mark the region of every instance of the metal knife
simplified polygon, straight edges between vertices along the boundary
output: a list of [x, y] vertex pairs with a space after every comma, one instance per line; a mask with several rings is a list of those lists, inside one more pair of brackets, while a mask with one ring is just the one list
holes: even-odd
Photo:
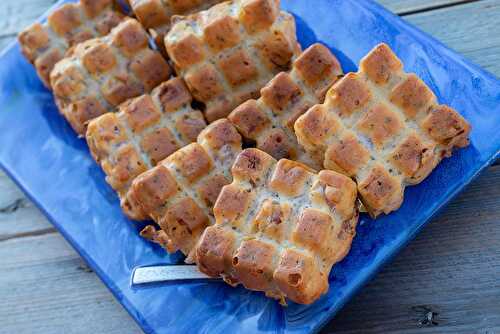
[[200, 272], [195, 265], [160, 265], [154, 266], [139, 267], [135, 268], [132, 274], [131, 285], [138, 285], [171, 281], [192, 280], [220, 280], [220, 278], [216, 278], [210, 277]]

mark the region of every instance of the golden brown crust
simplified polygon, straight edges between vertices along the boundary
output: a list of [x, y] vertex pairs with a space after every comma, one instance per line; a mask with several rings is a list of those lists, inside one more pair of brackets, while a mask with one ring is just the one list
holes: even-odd
[[277, 164], [273, 174], [269, 180], [269, 188], [279, 193], [292, 197], [301, 194], [308, 178], [307, 174], [310, 170], [305, 166], [297, 162], [285, 159], [280, 159]]
[[201, 145], [193, 145], [189, 150], [181, 151], [177, 153], [178, 166], [180, 174], [190, 183], [194, 183], [196, 181], [205, 174], [207, 170], [213, 168], [211, 160], [209, 156]]
[[358, 128], [364, 135], [370, 139], [375, 146], [381, 147], [389, 140], [393, 137], [398, 134], [399, 131], [403, 129], [404, 125], [398, 114], [393, 112], [386, 106], [382, 104], [379, 104], [367, 111], [358, 122]]
[[397, 167], [405, 176], [409, 184], [415, 184], [421, 182], [432, 170], [438, 162], [434, 151], [436, 147], [436, 145], [432, 143], [426, 143], [424, 144], [417, 134], [412, 133], [393, 151], [391, 158], [391, 163]]
[[160, 229], [161, 230], [157, 230], [155, 226], [151, 225], [147, 225], [140, 233], [141, 237], [142, 237], [152, 242], [156, 243], [160, 245], [166, 249], [169, 247], [169, 241], [168, 237], [164, 231]]
[[160, 218], [158, 223], [171, 242], [171, 247], [174, 249], [192, 249], [200, 236], [209, 223], [209, 217], [205, 211], [191, 198], [185, 197], [171, 203], [166, 210], [164, 215]]
[[196, 260], [200, 270], [208, 275], [215, 277], [219, 276], [224, 273], [225, 269], [232, 260], [233, 248], [235, 240], [235, 235], [221, 226], [216, 225], [210, 227], [205, 230], [203, 237], [196, 248]]
[[342, 73], [340, 64], [334, 55], [333, 56], [328, 48], [320, 44], [316, 44], [306, 50], [302, 56], [298, 58], [294, 65], [294, 67], [302, 79], [312, 88], [319, 99], [322, 100], [325, 93]]
[[377, 165], [369, 172], [368, 177], [358, 184], [359, 193], [362, 199], [370, 211], [379, 208], [384, 208], [384, 212], [388, 213], [399, 208], [403, 199], [403, 191], [400, 180], [393, 176], [382, 166]]
[[328, 92], [324, 103], [313, 107], [296, 121], [295, 128], [299, 143], [310, 153], [320, 155], [326, 168], [338, 171], [354, 178], [358, 184], [358, 189], [363, 202], [373, 216], [397, 210], [402, 203], [405, 186], [419, 183], [428, 175], [445, 156], [449, 156], [454, 147], [467, 147], [470, 127], [466, 120], [450, 107], [438, 104], [435, 95], [425, 83], [414, 74], [405, 73], [401, 62], [387, 45], [379, 44], [361, 62], [359, 72], [349, 74], [335, 84]]
[[211, 99], [217, 96], [223, 92], [223, 88], [220, 82], [219, 75], [216, 70], [214, 66], [210, 64], [203, 64], [196, 72], [188, 73], [185, 77], [186, 82], [190, 88], [190, 90], [195, 98], [202, 101]]
[[435, 99], [434, 95], [430, 89], [414, 74], [409, 74], [407, 78], [393, 89], [389, 97], [391, 102], [403, 110], [406, 116], [406, 117], [413, 118], [421, 111], [425, 111]]
[[238, 24], [238, 20], [232, 17], [228, 16], [224, 16], [220, 17], [216, 17], [213, 21], [205, 23], [204, 28], [204, 38], [208, 45], [212, 50], [214, 52], [218, 52], [224, 49], [232, 47], [237, 45], [241, 40]]
[[192, 143], [178, 150], [162, 161], [155, 167], [134, 180], [127, 195], [129, 202], [137, 203], [145, 213], [159, 224], [169, 241], [166, 248], [169, 252], [180, 250], [188, 256], [187, 262], [192, 261], [194, 254], [194, 247], [206, 226], [213, 224], [213, 205], [223, 186], [231, 182], [230, 168], [236, 156], [241, 150], [241, 138], [236, 130], [227, 119], [223, 119], [209, 125], [199, 135], [196, 143]]
[[[169, 77], [171, 69], [159, 53], [148, 48], [148, 41], [146, 33], [137, 21], [132, 19], [125, 19], [106, 36], [86, 41], [74, 47], [71, 52], [55, 66], [51, 74], [51, 82], [57, 104], [61, 112], [67, 119], [78, 134], [84, 135], [88, 121], [106, 111], [113, 111], [121, 103], [128, 99], [146, 93]], [[87, 105], [89, 100], [97, 106], [94, 112], [90, 112], [84, 117], [78, 115], [78, 104]]]
[[198, 192], [198, 194], [202, 200], [203, 200], [207, 207], [213, 207], [221, 190], [223, 186], [229, 183], [229, 180], [223, 175], [219, 174], [207, 179], [204, 184], [200, 185]]
[[234, 277], [237, 277], [238, 281], [248, 289], [259, 290], [264, 291], [272, 288], [270, 277], [272, 277], [273, 271], [273, 258], [276, 251], [274, 245], [254, 239], [249, 240], [243, 240], [232, 258], [232, 265], [234, 272]]
[[325, 153], [325, 168], [335, 170], [352, 177], [358, 172], [360, 168], [366, 164], [369, 159], [369, 152], [359, 141], [354, 133], [346, 131], [343, 137], [327, 149]]
[[357, 191], [356, 184], [349, 179], [338, 173], [328, 170], [324, 170], [318, 173], [321, 187], [323, 187], [323, 192], [327, 203], [331, 209], [335, 209], [342, 215], [347, 217], [352, 213], [352, 203], [357, 199]]
[[257, 101], [253, 100], [250, 100], [245, 102], [239, 106], [229, 115], [229, 119], [238, 129], [243, 136], [247, 138], [257, 138], [270, 122], [265, 112], [260, 109]]
[[369, 89], [362, 81], [358, 79], [355, 73], [349, 73], [335, 85], [335, 89], [331, 89], [328, 93], [328, 97], [329, 101], [338, 108], [338, 113], [340, 117], [349, 117], [354, 112], [366, 106], [371, 97]]
[[261, 91], [261, 98], [257, 100], [250, 100], [237, 107], [228, 117], [238, 129], [244, 137], [256, 141], [256, 147], [271, 155], [276, 159], [287, 158], [300, 161], [319, 170], [322, 166], [321, 161], [317, 161], [315, 156], [304, 151], [298, 144], [293, 128], [295, 120], [312, 106], [323, 101], [326, 89], [336, 82], [342, 71], [336, 58], [326, 47], [320, 44], [314, 44], [302, 53], [294, 62], [290, 73], [282, 72], [275, 76]]
[[283, 72], [281, 72], [266, 85], [261, 91], [262, 101], [276, 113], [280, 114], [287, 111], [287, 107], [298, 100], [301, 99], [306, 92], [302, 92], [300, 86], [295, 82], [290, 74]]
[[310, 304], [315, 301], [328, 290], [328, 281], [325, 282], [324, 275], [317, 266], [313, 257], [306, 253], [306, 254], [288, 248], [282, 255], [278, 266], [273, 275], [275, 281], [277, 286], [281, 291], [285, 295], [290, 299], [301, 304]]
[[237, 87], [255, 79], [258, 74], [257, 69], [248, 55], [242, 50], [236, 50], [233, 54], [225, 55], [219, 60], [218, 65], [221, 69], [230, 85], [234, 87]]
[[139, 21], [148, 31], [154, 38], [157, 45], [163, 50], [163, 39], [166, 33], [170, 30], [173, 17], [177, 15], [186, 15], [210, 8], [212, 6], [223, 1], [224, 0], [176, 0], [172, 1], [154, 0], [129, 0], [130, 5], [135, 15]]
[[332, 266], [343, 258], [349, 249], [354, 236], [357, 219], [355, 183], [346, 176], [330, 171], [323, 171], [318, 175], [302, 164], [284, 159], [277, 161], [266, 153], [257, 149], [247, 149], [239, 154], [232, 168], [233, 182], [223, 188], [214, 208], [215, 225], [207, 227], [196, 248], [196, 261], [201, 271], [211, 276], [221, 276], [231, 285], [243, 284], [248, 289], [266, 292], [267, 296], [283, 300], [287, 298], [299, 303], [310, 304], [328, 290], [328, 276]]
[[391, 78], [393, 73], [396, 73], [402, 70], [403, 66], [401, 62], [393, 53], [389, 48], [382, 45], [376, 47], [371, 51], [369, 56], [365, 57], [360, 66], [361, 71], [367, 74], [370, 79], [377, 84], [382, 85], [386, 84]]
[[468, 135], [470, 131], [470, 126], [464, 118], [454, 110], [447, 106], [443, 105], [437, 105], [431, 108], [426, 118], [422, 122], [422, 126], [433, 139], [448, 149], [447, 154], [450, 154], [454, 146], [459, 147], [464, 147], [469, 144]]
[[239, 18], [242, 22], [245, 27], [250, 33], [254, 33], [260, 30], [266, 29], [270, 27], [274, 22], [279, 14], [279, 0], [243, 0], [242, 3], [242, 9], [240, 12]]
[[[141, 148], [144, 152], [144, 153], [150, 157], [150, 161], [153, 166], [159, 163], [159, 162], [179, 148], [179, 146], [176, 139], [172, 133], [168, 128], [160, 128], [152, 131], [144, 136], [140, 143]], [[203, 120], [199, 119], [200, 124], [203, 124]]]
[[[138, 220], [147, 218], [144, 212], [136, 205], [134, 201], [127, 198], [126, 194], [133, 180], [138, 174], [131, 170], [124, 168], [117, 170], [115, 166], [119, 163], [118, 153], [123, 146], [129, 147], [134, 153], [134, 159], [144, 167], [142, 171], [152, 168], [178, 149], [194, 141], [196, 135], [202, 131], [206, 124], [200, 111], [191, 109], [191, 98], [182, 80], [178, 78], [174, 78], [159, 85], [152, 92], [127, 101], [120, 106], [118, 113], [107, 113], [91, 121], [88, 127], [86, 138], [92, 155], [99, 164], [106, 167], [107, 180], [119, 194], [125, 212], [130, 218]], [[123, 164], [128, 156], [122, 158]], [[129, 166], [130, 162], [124, 165]]]
[[47, 24], [35, 23], [28, 27], [20, 33], [18, 37], [22, 52], [29, 61], [34, 64], [40, 78], [47, 88], [51, 87], [49, 75], [55, 64], [64, 57], [67, 50], [77, 44], [92, 38], [106, 35], [122, 20], [123, 16], [117, 9], [113, 0], [82, 0], [78, 3], [64, 4], [58, 8], [48, 16]]
[[50, 27], [54, 30], [56, 34], [61, 35], [68, 35], [72, 31], [82, 24], [81, 15], [82, 8], [77, 4], [69, 3], [71, 4], [65, 4], [60, 7], [50, 15], [47, 20]]
[[205, 105], [205, 115], [209, 122], [227, 116], [230, 111], [248, 99], [258, 96], [259, 90], [278, 72], [289, 69], [292, 61], [300, 50], [296, 39], [294, 18], [290, 15], [279, 11], [279, 0], [235, 0], [218, 4], [205, 11], [182, 17], [176, 17], [175, 22], [165, 38], [165, 48], [179, 75], [184, 78], [194, 97]]
[[132, 189], [127, 196], [134, 198], [149, 216], [154, 217], [159, 216], [159, 212], [162, 208], [163, 203], [170, 197], [176, 195], [179, 190], [176, 180], [170, 171], [162, 165], [158, 165], [157, 167], [152, 169], [141, 175], [135, 181], [132, 186]]

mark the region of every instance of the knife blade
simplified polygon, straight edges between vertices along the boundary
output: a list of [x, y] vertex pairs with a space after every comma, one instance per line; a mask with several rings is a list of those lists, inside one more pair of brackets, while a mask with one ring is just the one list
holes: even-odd
[[132, 285], [138, 285], [155, 283], [172, 281], [193, 280], [220, 280], [220, 278], [216, 278], [210, 277], [200, 272], [195, 265], [159, 265], [157, 266], [148, 266], [135, 268], [132, 274]]

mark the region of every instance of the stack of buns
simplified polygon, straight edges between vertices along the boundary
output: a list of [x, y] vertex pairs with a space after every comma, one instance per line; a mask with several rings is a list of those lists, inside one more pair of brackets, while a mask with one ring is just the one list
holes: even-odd
[[397, 210], [403, 201], [405, 186], [420, 183], [454, 148], [467, 146], [470, 127], [466, 120], [450, 107], [438, 104], [436, 96], [416, 75], [405, 73], [401, 62], [387, 45], [379, 44], [361, 61], [359, 72], [344, 75], [339, 62], [327, 47], [317, 43], [302, 51], [297, 39], [294, 17], [281, 10], [279, 0], [261, 0], [205, 1], [129, 0], [132, 18], [112, 0], [82, 0], [75, 4], [66, 4], [55, 10], [45, 24], [35, 23], [19, 35], [23, 54], [34, 64], [43, 83], [53, 90], [57, 107], [79, 136], [85, 136], [92, 155], [104, 170], [108, 182], [118, 194], [124, 212], [131, 220], [152, 220], [140, 234], [171, 252], [180, 251], [186, 255], [186, 262], [197, 264], [200, 270], [210, 276], [219, 276], [233, 286], [240, 284], [286, 303], [286, 299], [303, 304], [311, 304], [328, 290], [328, 278], [333, 265], [345, 257], [355, 236], [359, 209], [364, 206], [373, 217]]

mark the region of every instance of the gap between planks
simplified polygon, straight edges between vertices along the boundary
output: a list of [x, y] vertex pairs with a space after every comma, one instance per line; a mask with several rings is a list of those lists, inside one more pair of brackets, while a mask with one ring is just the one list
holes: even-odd
[[92, 333], [123, 334], [136, 334], [142, 332], [134, 321], [118, 303], [98, 278], [64, 239], [56, 233], [10, 240], [0, 244], [0, 267], [2, 271], [0, 278], [0, 333], [26, 334], [31, 333], [45, 334], [62, 333], [69, 334]]
[[447, 8], [461, 5], [469, 3], [478, 2], [483, 0], [464, 0], [462, 1], [455, 1], [450, 3], [446, 3], [433, 5], [427, 6], [429, 7], [411, 9], [404, 11], [404, 10], [397, 13], [400, 16], [407, 16], [435, 10], [443, 9]]
[[429, 11], [435, 10], [437, 9], [451, 7], [464, 4], [470, 2], [481, 1], [479, 0], [375, 0], [379, 3], [394, 13], [402, 16], [407, 15]]

